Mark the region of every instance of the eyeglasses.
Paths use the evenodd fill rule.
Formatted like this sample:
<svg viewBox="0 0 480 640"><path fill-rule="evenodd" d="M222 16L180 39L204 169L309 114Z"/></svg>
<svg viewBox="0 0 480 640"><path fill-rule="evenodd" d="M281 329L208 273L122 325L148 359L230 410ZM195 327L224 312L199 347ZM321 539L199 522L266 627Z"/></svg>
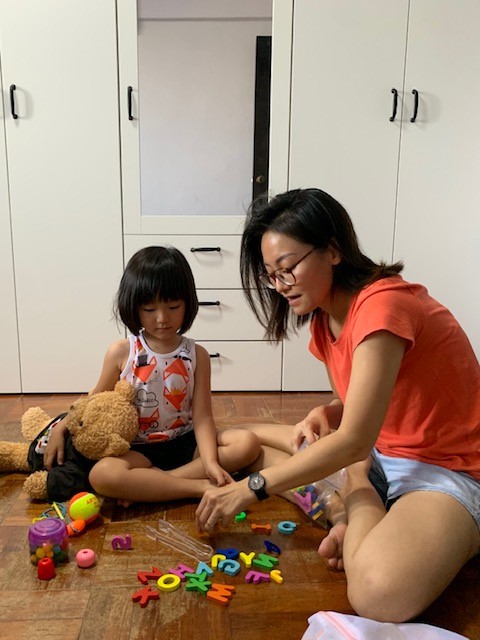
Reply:
<svg viewBox="0 0 480 640"><path fill-rule="evenodd" d="M290 286L294 285L296 281L295 275L293 273L294 269L314 251L316 247L313 248L289 268L280 268L271 273L264 272L258 275L258 279L263 285L270 289L275 289L277 280L283 284Z"/></svg>

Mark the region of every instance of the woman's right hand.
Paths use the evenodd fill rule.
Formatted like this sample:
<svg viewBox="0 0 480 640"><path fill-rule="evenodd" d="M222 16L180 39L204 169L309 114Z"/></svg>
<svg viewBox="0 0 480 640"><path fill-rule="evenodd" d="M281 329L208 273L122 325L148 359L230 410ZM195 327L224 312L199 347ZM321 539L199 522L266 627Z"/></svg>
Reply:
<svg viewBox="0 0 480 640"><path fill-rule="evenodd" d="M292 448L297 452L304 441L310 444L334 431L339 427L343 411L343 404L339 399L335 399L329 404L316 407L301 421L294 426L292 437Z"/></svg>
<svg viewBox="0 0 480 640"><path fill-rule="evenodd" d="M64 463L65 435L67 430L66 425L66 417L55 425L51 432L48 443L44 452L44 466L47 471L51 470L56 459L58 465L63 465Z"/></svg>
<svg viewBox="0 0 480 640"><path fill-rule="evenodd" d="M212 534L218 524L228 528L233 520L234 516L242 511L250 504L257 501L254 494L248 487L246 479L241 481L229 483L221 487L206 489L200 502L195 512L196 525L199 532L206 532Z"/></svg>

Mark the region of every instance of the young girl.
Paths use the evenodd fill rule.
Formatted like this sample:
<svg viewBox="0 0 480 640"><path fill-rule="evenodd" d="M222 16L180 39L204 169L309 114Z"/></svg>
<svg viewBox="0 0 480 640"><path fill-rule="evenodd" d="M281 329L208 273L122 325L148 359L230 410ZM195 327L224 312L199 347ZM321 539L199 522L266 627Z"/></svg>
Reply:
<svg viewBox="0 0 480 640"><path fill-rule="evenodd" d="M350 218L340 204L318 188L290 191L251 211L243 234L241 260L242 279L247 298L271 339L280 340L286 336L290 319L298 326L311 320L311 351L327 365L335 397L329 405L314 408L296 427L251 426L265 444L260 462L252 467L261 471L234 485L206 491L197 510L197 528L210 531L218 523L228 524L230 518L253 501L309 483L348 466L347 482L330 515L334 525L318 549L332 567L345 568L349 600L358 614L383 621L400 622L418 615L442 592L467 560L480 550L480 368L467 337L450 312L431 297L423 286L406 282L399 274L403 264L376 264L361 252ZM309 446L298 450L305 439Z"/></svg>
<svg viewBox="0 0 480 640"><path fill-rule="evenodd" d="M116 302L118 316L131 333L129 338L116 341L107 351L99 381L90 394L112 389L119 378L125 379L135 387L135 401L139 415L139 430L129 452L124 457L100 459L90 471L89 481L96 492L117 499L126 506L133 501L159 501L201 497L207 487L214 485L220 487L233 481L229 473L251 464L259 455L260 445L258 438L252 433L240 430L216 431L212 414L210 380L210 358L205 349L183 334L189 330L198 312L198 303L192 271L182 253L171 247L149 247L139 251L129 261L121 280ZM56 457L62 463L65 425L56 425L44 456L45 467L49 468Z"/></svg>

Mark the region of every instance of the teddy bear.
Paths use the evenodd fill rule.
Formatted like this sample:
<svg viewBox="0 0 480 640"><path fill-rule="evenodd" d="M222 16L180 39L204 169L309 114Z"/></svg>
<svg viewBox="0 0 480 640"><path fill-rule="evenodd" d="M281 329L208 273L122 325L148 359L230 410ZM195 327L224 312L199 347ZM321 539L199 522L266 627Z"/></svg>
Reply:
<svg viewBox="0 0 480 640"><path fill-rule="evenodd" d="M133 386L121 379L112 390L81 398L74 403L67 414L62 414L53 419L40 407L29 408L22 417L22 433L29 442L19 443L0 441L0 472L32 472L22 487L31 499L61 502L68 500L78 492L91 490L88 480L88 473L98 459L108 456L120 456L127 453L139 427L137 410L133 404L134 396ZM49 472L43 467L43 451L48 440L49 432L53 425L65 416L67 429L65 441L64 465L55 465Z"/></svg>

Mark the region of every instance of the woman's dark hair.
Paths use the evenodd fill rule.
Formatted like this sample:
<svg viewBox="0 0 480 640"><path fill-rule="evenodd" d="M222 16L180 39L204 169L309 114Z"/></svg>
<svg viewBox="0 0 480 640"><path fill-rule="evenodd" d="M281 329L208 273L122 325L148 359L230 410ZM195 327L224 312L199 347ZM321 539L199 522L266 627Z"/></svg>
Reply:
<svg viewBox="0 0 480 640"><path fill-rule="evenodd" d="M185 304L185 315L179 333L183 334L190 328L197 314L198 308L198 300L192 271L185 257L180 251L173 247L153 246L139 250L129 261L122 276L116 298L116 314L133 335L138 335L142 328L139 313L142 306L158 300L168 302L168 301L183 300Z"/></svg>
<svg viewBox="0 0 480 640"><path fill-rule="evenodd" d="M318 188L292 190L279 195L269 201L264 198L253 202L247 215L241 243L240 269L243 288L249 305L266 331L266 337L273 341L279 341L287 336L289 320L295 331L312 318L311 314L297 317L291 312L286 299L274 290L264 287L258 280L259 274L265 271L261 249L262 236L268 231L279 233L324 251L330 244L340 252L341 262L334 267L332 291L357 292L367 285L379 279L396 275L404 268L401 262L389 265L383 262L377 264L361 252L352 222L344 207L327 193Z"/></svg>

